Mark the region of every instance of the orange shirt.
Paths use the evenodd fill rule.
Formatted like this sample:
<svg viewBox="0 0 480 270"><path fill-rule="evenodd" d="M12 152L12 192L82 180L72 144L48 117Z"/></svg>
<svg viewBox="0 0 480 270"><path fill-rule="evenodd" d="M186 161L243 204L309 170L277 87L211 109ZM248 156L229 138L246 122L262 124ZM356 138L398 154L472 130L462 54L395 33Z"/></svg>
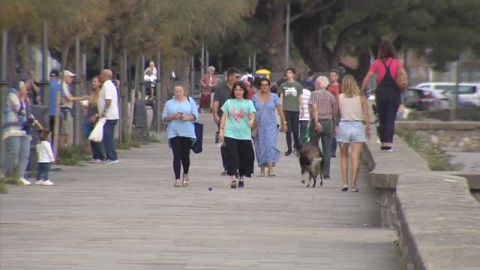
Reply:
<svg viewBox="0 0 480 270"><path fill-rule="evenodd" d="M339 107L339 97L340 91L339 86L340 86L339 84L333 85L329 84L327 88L328 91L335 97L337 108Z"/></svg>

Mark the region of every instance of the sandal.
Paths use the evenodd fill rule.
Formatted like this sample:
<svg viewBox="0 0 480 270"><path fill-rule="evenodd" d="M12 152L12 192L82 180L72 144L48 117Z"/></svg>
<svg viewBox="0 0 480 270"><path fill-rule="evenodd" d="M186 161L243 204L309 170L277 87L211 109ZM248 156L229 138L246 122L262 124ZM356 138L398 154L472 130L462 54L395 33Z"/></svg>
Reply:
<svg viewBox="0 0 480 270"><path fill-rule="evenodd" d="M234 179L231 183L231 187L232 189L236 189L237 187L237 181L235 180Z"/></svg>
<svg viewBox="0 0 480 270"><path fill-rule="evenodd" d="M181 181L179 180L181 179L176 179L174 183L174 187L181 187L182 185Z"/></svg>
<svg viewBox="0 0 480 270"><path fill-rule="evenodd" d="M271 177L275 177L276 176L275 172L272 171L268 173L268 176Z"/></svg>
<svg viewBox="0 0 480 270"><path fill-rule="evenodd" d="M260 173L256 176L259 177L265 177L265 173Z"/></svg>
<svg viewBox="0 0 480 270"><path fill-rule="evenodd" d="M183 178L182 185L183 187L187 187L189 184L189 180L188 173L186 176L184 173Z"/></svg>
<svg viewBox="0 0 480 270"><path fill-rule="evenodd" d="M359 189L357 188L353 188L352 187L351 192L359 192Z"/></svg>
<svg viewBox="0 0 480 270"><path fill-rule="evenodd" d="M343 191L348 191L348 185L344 185L342 189L340 190Z"/></svg>

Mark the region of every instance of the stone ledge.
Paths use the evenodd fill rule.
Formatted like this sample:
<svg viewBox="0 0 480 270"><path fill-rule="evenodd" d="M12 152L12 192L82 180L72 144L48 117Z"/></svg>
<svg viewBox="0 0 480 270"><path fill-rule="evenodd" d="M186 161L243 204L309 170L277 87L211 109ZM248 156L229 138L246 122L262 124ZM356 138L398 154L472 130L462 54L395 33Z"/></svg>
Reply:
<svg viewBox="0 0 480 270"><path fill-rule="evenodd" d="M373 188L378 188L383 195L380 202L382 215L386 225L397 229L399 233L398 247L407 269L477 269L480 264L480 218L480 205L469 191L480 189L480 174L476 172L433 172L429 170L427 162L397 136L395 135L394 152L388 153L381 151L376 136L364 144L362 156L370 172L369 183Z"/></svg>
<svg viewBox="0 0 480 270"><path fill-rule="evenodd" d="M467 121L463 122L435 122L413 121L396 121L396 127L404 129L423 130L457 130L455 131L462 130L475 130L480 129L480 122Z"/></svg>
<svg viewBox="0 0 480 270"><path fill-rule="evenodd" d="M400 240L404 245L403 250L407 251L411 259L411 265L416 269L476 269L480 264L480 226L480 215L474 213L480 213L480 206L470 193L465 178L445 174L425 173L426 174L416 173L399 175L396 200L397 215L401 225Z"/></svg>

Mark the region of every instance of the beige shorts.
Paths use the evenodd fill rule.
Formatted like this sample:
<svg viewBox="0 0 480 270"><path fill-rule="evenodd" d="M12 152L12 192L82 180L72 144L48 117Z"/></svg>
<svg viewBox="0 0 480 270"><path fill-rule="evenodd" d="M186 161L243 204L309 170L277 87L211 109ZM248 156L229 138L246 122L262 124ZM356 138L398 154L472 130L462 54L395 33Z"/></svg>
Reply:
<svg viewBox="0 0 480 270"><path fill-rule="evenodd" d="M71 114L71 110L69 110L61 109L60 114L61 119L60 124L60 129L59 131L60 135L68 135L73 133L73 119Z"/></svg>

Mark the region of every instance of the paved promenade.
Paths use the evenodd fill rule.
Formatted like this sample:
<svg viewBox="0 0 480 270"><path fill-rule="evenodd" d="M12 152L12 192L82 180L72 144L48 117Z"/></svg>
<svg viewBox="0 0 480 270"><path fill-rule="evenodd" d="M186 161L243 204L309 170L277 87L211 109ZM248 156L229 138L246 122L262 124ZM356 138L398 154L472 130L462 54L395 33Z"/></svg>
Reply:
<svg viewBox="0 0 480 270"><path fill-rule="evenodd" d="M341 182L338 158L333 159L331 177L322 187L306 188L301 184L298 160L292 156L282 158L276 171L277 177L247 179L245 189L232 190L226 177L221 177L219 150L213 142L214 126L211 122L211 115L202 115L205 125L204 152L198 156L192 153L191 184L189 188L174 188L170 149L164 142L119 152L120 163L111 165L91 164L84 167L65 167L64 171L51 173L56 186L9 186L9 193L0 195L0 270L26 269L80 269L84 270L187 269L351 269L392 270L401 269L394 245L396 238L394 231L380 227L379 208L363 177L359 182L360 193L340 192ZM284 133L279 136L279 148L284 152Z"/></svg>

